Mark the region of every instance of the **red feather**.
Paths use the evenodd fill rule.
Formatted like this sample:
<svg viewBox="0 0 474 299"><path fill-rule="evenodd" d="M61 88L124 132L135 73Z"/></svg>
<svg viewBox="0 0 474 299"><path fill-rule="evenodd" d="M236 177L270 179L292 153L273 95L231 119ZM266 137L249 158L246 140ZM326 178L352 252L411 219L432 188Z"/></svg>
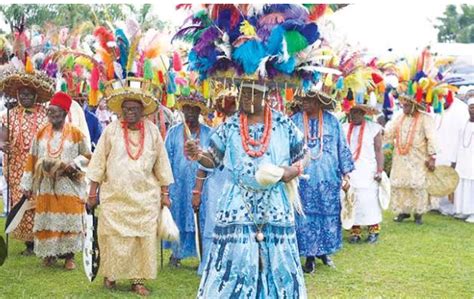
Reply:
<svg viewBox="0 0 474 299"><path fill-rule="evenodd" d="M104 27L102 26L98 26L94 31L94 35L98 40L102 48L107 49L109 49L107 43L115 40L113 33L109 31Z"/></svg>
<svg viewBox="0 0 474 299"><path fill-rule="evenodd" d="M449 106L450 105L451 105L454 99L453 98L453 94L451 90L449 90L447 95L446 100Z"/></svg>
<svg viewBox="0 0 474 299"><path fill-rule="evenodd" d="M231 12L231 21L230 19L231 27L233 28L239 24L240 16L240 12L237 8L235 4L216 4L212 5L211 17L213 20L217 20L221 12L226 10L230 10Z"/></svg>
<svg viewBox="0 0 474 299"><path fill-rule="evenodd" d="M164 84L165 83L164 78L162 71L158 71L158 77L160 84Z"/></svg>
<svg viewBox="0 0 474 299"><path fill-rule="evenodd" d="M94 66L92 70L91 69L90 84L91 89L96 90L100 89L99 88L99 77L100 75L98 67Z"/></svg>
<svg viewBox="0 0 474 299"><path fill-rule="evenodd" d="M310 9L310 13L309 18L311 21L315 21L319 19L319 18L323 16L327 8L328 4L316 4Z"/></svg>
<svg viewBox="0 0 474 299"><path fill-rule="evenodd" d="M179 4L177 5L176 5L175 9L178 10L182 9L187 10L188 10L192 8L192 4Z"/></svg>
<svg viewBox="0 0 474 299"><path fill-rule="evenodd" d="M181 59L178 53L175 51L173 54L173 69L177 72L178 72L182 70L182 64Z"/></svg>
<svg viewBox="0 0 474 299"><path fill-rule="evenodd" d="M421 103L423 96L423 90L421 86L419 86L417 87L416 96L416 101L419 103Z"/></svg>
<svg viewBox="0 0 474 299"><path fill-rule="evenodd" d="M383 77L376 73L372 73L372 75L371 73L372 79L376 85L383 81Z"/></svg>

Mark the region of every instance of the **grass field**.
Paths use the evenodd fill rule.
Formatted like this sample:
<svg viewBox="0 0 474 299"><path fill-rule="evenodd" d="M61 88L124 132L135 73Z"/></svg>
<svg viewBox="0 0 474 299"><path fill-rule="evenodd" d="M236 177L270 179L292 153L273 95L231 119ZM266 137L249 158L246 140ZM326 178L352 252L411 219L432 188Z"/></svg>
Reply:
<svg viewBox="0 0 474 299"><path fill-rule="evenodd" d="M412 220L399 224L392 221L392 214L387 212L384 216L380 241L374 245L362 244L352 245L345 242L342 250L333 257L338 269L330 269L318 263L317 272L313 275L305 275L309 298L474 298L474 225L458 220L431 213L424 218L425 224L421 226L415 226ZM133 297L129 292L129 281L120 282L118 291L110 292L102 288L102 278L98 277L93 283L89 283L83 273L81 256L76 257L78 269L69 273L62 269L62 260L52 269L45 269L37 257L23 257L19 254L23 247L19 242L11 241L10 246L10 257L0 269L0 298L124 298ZM165 252L165 266L159 272L157 280L147 282L154 298L194 298L200 281L196 274L197 260L193 259L183 261L183 268L177 270L167 267L169 252ZM0 225L3 231L4 219L0 219Z"/></svg>

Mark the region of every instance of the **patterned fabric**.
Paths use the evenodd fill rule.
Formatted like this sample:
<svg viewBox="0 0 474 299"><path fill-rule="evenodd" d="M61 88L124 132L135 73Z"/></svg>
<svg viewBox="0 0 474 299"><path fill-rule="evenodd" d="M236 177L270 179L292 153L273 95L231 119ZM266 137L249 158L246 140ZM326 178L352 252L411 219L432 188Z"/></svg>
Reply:
<svg viewBox="0 0 474 299"><path fill-rule="evenodd" d="M413 143L408 154L404 155L400 155L395 147L393 154L392 167L390 177L391 187L391 203L393 211L397 213L409 213L413 212L421 214L429 211L429 203L428 194L426 190L426 177L427 169L425 164L429 156L436 153L435 132L434 122L431 116L421 112L419 115L420 119L414 133ZM406 144L410 129L414 124L414 117L407 115L402 125L401 122L403 114L395 118L386 129L384 139L387 143L395 144L397 128L401 125L400 132L400 138L404 144Z"/></svg>
<svg viewBox="0 0 474 299"><path fill-rule="evenodd" d="M353 227L352 225L351 231L351 235L354 236L361 236L362 232L361 226L355 225Z"/></svg>
<svg viewBox="0 0 474 299"><path fill-rule="evenodd" d="M58 256L82 250L83 232L82 217L85 210L84 205L86 198L86 184L84 179L72 180L66 176L60 176L54 180L48 177L40 178L37 188L34 183L35 178L42 176L37 173L42 167L40 163L44 159L52 159L67 165L80 155L89 160L90 151L82 134L77 128L69 124L64 125L64 133L53 131L53 135L49 138L49 133L52 128L51 123L40 130L33 141L31 149L26 162L25 169L21 182L21 186L24 190L33 191L33 198L36 202L36 212L34 226L34 249L37 256L41 257ZM47 146L49 141L53 150L60 149L63 137L64 139L63 147L58 158L51 156Z"/></svg>
<svg viewBox="0 0 474 299"><path fill-rule="evenodd" d="M335 116L324 110L323 115L324 126L323 145L323 155L317 160L312 159L305 170L305 174L309 174L309 180L300 180L300 194L305 217L297 217L297 232L299 251L301 256L316 256L334 253L342 247L342 229L340 217L341 208L340 199L340 192L343 175L347 174L354 170L354 165L351 152L340 124ZM319 139L309 141L308 146L313 157L317 156L320 150ZM295 124L304 132L303 115L300 111L292 117ZM318 136L318 119L310 119L309 123L311 136Z"/></svg>
<svg viewBox="0 0 474 299"><path fill-rule="evenodd" d="M195 186L196 177L199 166L198 162L186 159L184 151L184 124L180 123L169 130L165 141L165 145L169 156L174 178L175 177L180 179L171 184L169 190L171 202L172 200L171 211L172 215L180 231L180 238L179 242L164 242L164 247L172 249L174 257L180 259L193 256L197 256L195 237L194 212L192 205L192 191ZM200 123L200 135L192 137L200 140L201 147L207 144L211 132L211 128ZM201 231L205 220L205 214L203 210L199 211ZM202 202L206 202L206 195L207 183L205 183L202 192Z"/></svg>
<svg viewBox="0 0 474 299"><path fill-rule="evenodd" d="M99 275L106 277L110 280L129 279L135 279L138 277L141 279L156 279L158 266L156 255L156 249L158 245L158 241L156 237L152 236L148 237L125 237L100 234L98 237L100 252L100 259ZM130 263L133 258L133 264Z"/></svg>
<svg viewBox="0 0 474 299"><path fill-rule="evenodd" d="M3 166L5 178L8 178L8 182L10 193L10 209L21 200L22 192L20 187L20 183L27 158L33 140L39 129L45 125L48 121L45 108L41 105L37 105L32 113L25 112L24 108L20 106L16 107L10 111L9 122L10 134L9 138L11 145L11 152L10 157L4 154ZM33 232L34 214L34 208L25 212L23 218L18 226L11 235L13 238L18 240L32 242L34 238ZM7 115L2 116L2 124L7 125ZM23 146L19 144L23 139ZM9 171L9 177L7 174L7 168ZM10 161L10 165L8 167L8 161Z"/></svg>
<svg viewBox="0 0 474 299"><path fill-rule="evenodd" d="M380 224L376 224L368 226L368 230L370 234L379 234L381 229Z"/></svg>
<svg viewBox="0 0 474 299"><path fill-rule="evenodd" d="M423 214L429 211L430 207L429 199L429 195L426 188L419 189L411 188L403 188L391 186L391 200L390 204L393 211L398 214L403 213L408 214L415 213L419 214Z"/></svg>
<svg viewBox="0 0 474 299"><path fill-rule="evenodd" d="M212 134L209 150L218 167L222 165L229 171L231 178L225 186L218 202L213 240L198 292L198 298L306 298L306 289L299 259L294 226L294 212L283 183L279 182L273 186L263 187L255 181L255 174L260 165L268 164L288 166L302 158L305 154L303 136L290 119L273 110L271 135L268 150L262 157L254 158L247 155L243 148L239 127L240 123L238 114L231 117ZM249 135L255 139L261 139L265 126L259 123L249 126ZM252 220L263 227L264 240L260 244L255 240L256 226ZM259 271L259 259L262 260L263 271Z"/></svg>
<svg viewBox="0 0 474 299"><path fill-rule="evenodd" d="M173 182L173 176L164 144L158 129L151 121L144 121L145 133L144 147L143 154L136 160L132 160L127 153L122 128L120 121L115 121L106 127L99 141L88 167L87 176L91 181L100 183L100 198L98 230L99 246L101 250L101 260L100 273L106 277L120 279L155 278L157 253L156 240L158 218L160 213L160 186L167 186ZM130 150L134 154L138 150L140 135L139 131L129 130Z"/></svg>
<svg viewBox="0 0 474 299"><path fill-rule="evenodd" d="M379 234L381 229L379 224L373 224L375 225L371 225L367 226L368 232L371 234ZM362 230L361 226L357 225L354 225L351 229L351 235L354 236L361 236L362 232Z"/></svg>
<svg viewBox="0 0 474 299"><path fill-rule="evenodd" d="M203 257L198 269L198 274L202 274L208 258L210 254L210 249L212 244L214 228L215 228L216 214L217 207L222 194L222 190L226 188L226 184L231 181L231 173L225 168L222 166L213 170L208 170L207 174L206 183L208 187L206 190L207 193L202 197L206 199L206 201L201 203L201 208L205 218L204 226L202 229L202 239Z"/></svg>

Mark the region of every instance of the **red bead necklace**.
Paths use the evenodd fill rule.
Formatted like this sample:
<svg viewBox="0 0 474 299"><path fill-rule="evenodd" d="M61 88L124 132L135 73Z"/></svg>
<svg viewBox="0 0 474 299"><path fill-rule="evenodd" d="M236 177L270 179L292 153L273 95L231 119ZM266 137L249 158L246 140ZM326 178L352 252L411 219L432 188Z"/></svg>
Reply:
<svg viewBox="0 0 474 299"><path fill-rule="evenodd" d="M356 161L359 159L361 151L363 141L363 137L366 123L366 121L364 120L361 125L359 134L357 146L355 151L353 154L353 160ZM354 127L354 123L350 123L349 130L347 136L347 140L350 147L351 142L351 138Z"/></svg>
<svg viewBox="0 0 474 299"><path fill-rule="evenodd" d="M249 132L248 123L248 116L244 113L240 113L240 134L242 138L242 145L246 153L250 156L254 158L260 157L267 151L269 144L271 135L272 121L272 112L269 106L266 104L264 111L264 131L263 135L259 140L255 140L249 136ZM249 144L255 147L259 146L261 148L258 150L252 150L249 148Z"/></svg>
<svg viewBox="0 0 474 299"><path fill-rule="evenodd" d="M62 153L64 145L64 142L69 132L69 125L65 123L63 126L61 134L60 144L57 150L52 150L51 142L53 138L53 135L54 131L51 124L48 128L48 133L47 148L48 156L52 158L58 158Z"/></svg>
<svg viewBox="0 0 474 299"><path fill-rule="evenodd" d="M420 113L416 114L408 132L407 141L404 145L402 144L401 131L406 115L404 114L396 130L396 145L397 151L399 155L404 155L408 154L410 150L413 143L415 134L419 119L420 115Z"/></svg>
<svg viewBox="0 0 474 299"><path fill-rule="evenodd" d="M144 150L145 131L144 124L142 121L136 124L139 130L140 135L139 142L138 144L129 139L128 130L128 123L126 122L122 122L122 127L125 145L128 156L133 160L138 160L139 158L142 154ZM138 150L136 154L132 154L130 144L134 146L138 146Z"/></svg>

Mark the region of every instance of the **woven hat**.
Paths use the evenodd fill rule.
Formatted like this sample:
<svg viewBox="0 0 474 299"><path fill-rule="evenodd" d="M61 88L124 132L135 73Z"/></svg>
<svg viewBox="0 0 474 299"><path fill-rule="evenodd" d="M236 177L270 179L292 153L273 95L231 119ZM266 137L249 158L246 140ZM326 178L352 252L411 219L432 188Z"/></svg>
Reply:
<svg viewBox="0 0 474 299"><path fill-rule="evenodd" d="M16 58L14 58L10 67L4 69L0 76L0 90L4 92L9 98L17 98L19 90L26 87L34 90L37 96L37 103L43 103L48 102L54 93L54 80L48 76L45 72L34 70L30 59L28 57L25 66Z"/></svg>
<svg viewBox="0 0 474 299"><path fill-rule="evenodd" d="M459 176L455 169L451 167L447 166L437 166L434 172L427 172L427 191L431 196L440 197L446 196L453 193L456 189L459 182Z"/></svg>
<svg viewBox="0 0 474 299"><path fill-rule="evenodd" d="M444 79L448 71L443 69L442 63L446 63L446 59L437 59L430 51L430 47L425 47L419 56L420 57L403 59L396 64L399 81L397 89L398 97L403 101L408 101L415 104L419 110L430 111L432 107L434 113L442 113L444 110L444 103L453 103L455 87L449 85Z"/></svg>
<svg viewBox="0 0 474 299"><path fill-rule="evenodd" d="M129 77L124 80L114 80L106 82L104 88L104 98L106 101L109 109L119 115L122 115L122 103L126 100L133 100L142 103L144 110L143 112L144 116L151 114L158 108L158 104L153 94L155 87L153 83L147 80L141 78Z"/></svg>

